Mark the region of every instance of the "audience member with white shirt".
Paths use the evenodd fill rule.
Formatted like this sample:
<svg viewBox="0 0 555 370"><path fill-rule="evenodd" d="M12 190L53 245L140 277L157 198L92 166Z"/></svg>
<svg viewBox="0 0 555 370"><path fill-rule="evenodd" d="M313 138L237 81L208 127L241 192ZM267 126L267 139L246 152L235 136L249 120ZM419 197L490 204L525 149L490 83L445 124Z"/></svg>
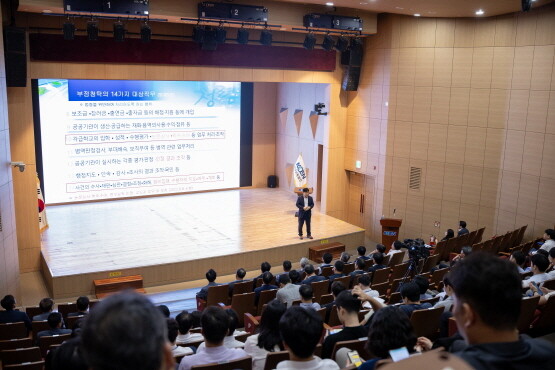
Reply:
<svg viewBox="0 0 555 370"><path fill-rule="evenodd" d="M288 309L281 318L279 323L280 333L285 349L289 352L290 360L283 361L278 364L276 369L281 370L299 369L308 370L339 370L337 363L328 359L323 360L313 354L315 349L320 340L323 328L323 322L320 316L314 310L306 310L300 307L293 307Z"/></svg>
<svg viewBox="0 0 555 370"><path fill-rule="evenodd" d="M545 241L543 245L539 248L548 252L554 247L555 247L555 230L553 229L546 229L543 238Z"/></svg>
<svg viewBox="0 0 555 370"><path fill-rule="evenodd" d="M236 312L233 309L229 308L224 310L227 314L229 319L228 333L224 339L223 345L227 348L244 348L244 343L235 339L235 336L245 334L247 333L243 331L236 331L238 324L239 320ZM205 348L205 343L201 343L197 349Z"/></svg>
<svg viewBox="0 0 555 370"><path fill-rule="evenodd" d="M522 288L528 288L530 283L533 282L539 285L541 285L544 281L548 280L548 274L544 273L549 265L549 260L543 255L538 253L530 257L533 275L529 278L522 281Z"/></svg>
<svg viewBox="0 0 555 370"><path fill-rule="evenodd" d="M263 370L265 366L266 360L268 353L282 351L282 343L279 330L279 322L286 309L286 305L276 299L269 302L262 314L259 327L259 333L249 336L246 341L244 349L246 353L252 357L253 365L252 370Z"/></svg>
<svg viewBox="0 0 555 370"><path fill-rule="evenodd" d="M176 344L176 340L178 333L178 328L179 326L176 320L172 318L167 318L168 335L168 339L170 343L173 357L179 357L189 355L193 353L192 349L188 347L179 346Z"/></svg>
<svg viewBox="0 0 555 370"><path fill-rule="evenodd" d="M176 340L176 344L185 344L197 342L204 340L202 334L198 333L190 333L193 323L193 316L186 311L183 311L175 317L178 324L178 334Z"/></svg>
<svg viewBox="0 0 555 370"><path fill-rule="evenodd" d="M387 256L391 256L394 254L402 252L401 249L405 245L400 241L398 240L393 243L391 248L387 254Z"/></svg>

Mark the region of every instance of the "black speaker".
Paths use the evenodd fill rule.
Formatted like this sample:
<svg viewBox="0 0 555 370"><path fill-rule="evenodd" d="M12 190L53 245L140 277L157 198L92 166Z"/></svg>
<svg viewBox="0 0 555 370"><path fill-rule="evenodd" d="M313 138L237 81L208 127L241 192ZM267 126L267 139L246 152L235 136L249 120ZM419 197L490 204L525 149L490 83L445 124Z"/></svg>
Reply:
<svg viewBox="0 0 555 370"><path fill-rule="evenodd" d="M267 184L268 188L276 188L278 185L278 177L275 175L272 175L268 176Z"/></svg>
<svg viewBox="0 0 555 370"><path fill-rule="evenodd" d="M344 66L343 76L342 87L344 91L356 91L358 88L360 76L360 66Z"/></svg>
<svg viewBox="0 0 555 370"><path fill-rule="evenodd" d="M26 44L26 33L24 28L6 27L4 29L4 52L6 79L7 87L25 87L27 80L27 67Z"/></svg>
<svg viewBox="0 0 555 370"><path fill-rule="evenodd" d="M362 41L358 37L350 40L350 46L348 50L343 52L341 56L341 61L344 66L343 69L344 69L342 85L343 90L348 91L356 91L359 85L360 73L364 51Z"/></svg>

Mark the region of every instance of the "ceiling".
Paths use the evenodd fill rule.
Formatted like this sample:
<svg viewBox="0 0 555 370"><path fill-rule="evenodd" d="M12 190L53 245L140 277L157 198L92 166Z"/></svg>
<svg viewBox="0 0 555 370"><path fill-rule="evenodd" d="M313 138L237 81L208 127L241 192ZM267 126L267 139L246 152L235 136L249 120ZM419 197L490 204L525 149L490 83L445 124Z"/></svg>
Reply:
<svg viewBox="0 0 555 370"><path fill-rule="evenodd" d="M475 13L478 9L482 9L485 13L480 17L494 16L521 11L521 0L275 0L277 1L298 3L301 4L315 4L324 5L328 1L332 1L335 7L356 9L380 13L392 13L410 15L417 13L424 17L478 17ZM555 0L535 0L532 4L532 8L538 7L555 1Z"/></svg>

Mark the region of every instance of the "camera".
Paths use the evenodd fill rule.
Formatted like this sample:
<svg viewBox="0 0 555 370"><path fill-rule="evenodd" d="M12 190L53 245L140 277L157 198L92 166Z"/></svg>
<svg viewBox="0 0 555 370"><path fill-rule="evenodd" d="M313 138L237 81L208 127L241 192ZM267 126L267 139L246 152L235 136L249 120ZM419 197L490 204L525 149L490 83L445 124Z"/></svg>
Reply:
<svg viewBox="0 0 555 370"><path fill-rule="evenodd" d="M408 248L409 258L416 260L425 259L429 256L430 253L428 249L426 248L424 240L419 238L417 239L406 239L403 241L404 247L402 248Z"/></svg>

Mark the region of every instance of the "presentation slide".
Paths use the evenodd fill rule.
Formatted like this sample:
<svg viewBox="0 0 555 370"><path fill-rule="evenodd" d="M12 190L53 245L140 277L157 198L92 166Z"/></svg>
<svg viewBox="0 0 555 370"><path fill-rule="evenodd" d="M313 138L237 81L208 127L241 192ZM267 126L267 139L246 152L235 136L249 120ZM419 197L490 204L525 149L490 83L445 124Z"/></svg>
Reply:
<svg viewBox="0 0 555 370"><path fill-rule="evenodd" d="M38 84L44 189L46 202L50 204L219 189L240 187L241 82L98 80L67 80L39 79Z"/></svg>

